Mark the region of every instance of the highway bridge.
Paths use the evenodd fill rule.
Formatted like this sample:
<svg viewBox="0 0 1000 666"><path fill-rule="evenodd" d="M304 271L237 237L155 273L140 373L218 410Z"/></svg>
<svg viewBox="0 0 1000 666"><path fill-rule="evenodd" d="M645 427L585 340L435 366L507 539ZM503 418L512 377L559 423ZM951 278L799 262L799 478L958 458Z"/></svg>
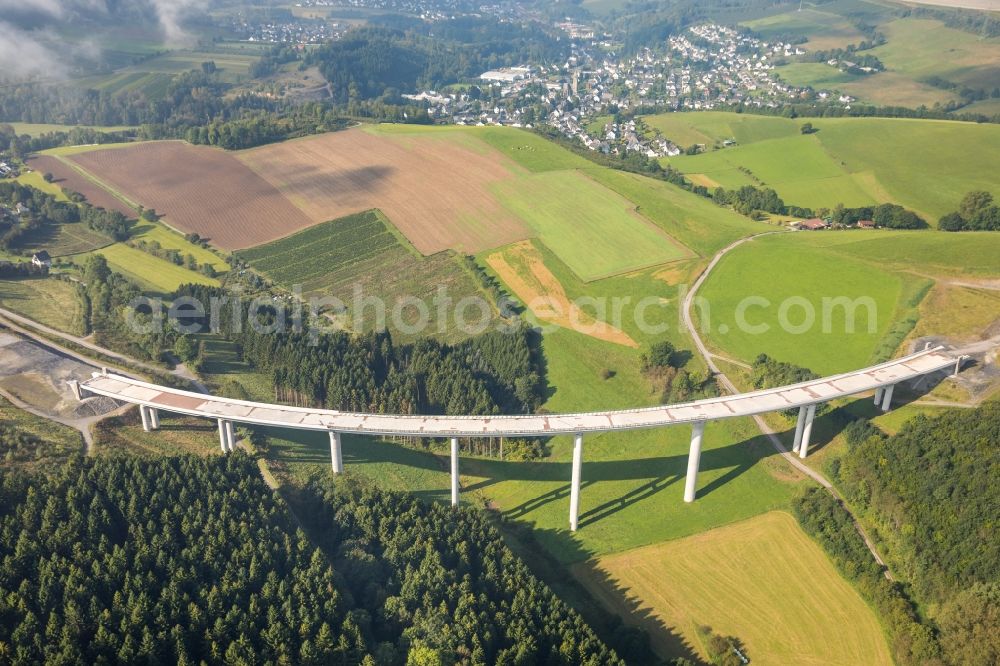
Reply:
<svg viewBox="0 0 1000 666"><path fill-rule="evenodd" d="M507 437L544 437L563 434L574 435L569 522L572 531L577 530L584 435L589 434L690 424L692 428L684 500L691 503L695 499L703 433L708 421L799 409L792 450L806 458L817 405L835 399L875 391L875 403L888 412L896 384L943 371L958 372L965 357L948 354L943 347L936 347L863 369L786 386L683 403L633 409L544 415L458 416L372 414L297 407L231 399L170 388L111 373L105 370L82 383L70 382L78 399L102 395L139 406L145 431L158 429L160 410L217 420L221 448L225 453L234 450L234 423L323 431L329 434L333 473L342 473L341 434L346 433L369 435L451 438L451 504L459 502L459 438Z"/></svg>

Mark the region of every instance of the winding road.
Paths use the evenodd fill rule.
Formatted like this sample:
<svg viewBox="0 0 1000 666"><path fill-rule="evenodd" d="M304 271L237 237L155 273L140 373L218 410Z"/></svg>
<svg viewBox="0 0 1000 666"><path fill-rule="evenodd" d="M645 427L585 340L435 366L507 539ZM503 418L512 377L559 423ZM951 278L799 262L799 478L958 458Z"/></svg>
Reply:
<svg viewBox="0 0 1000 666"><path fill-rule="evenodd" d="M696 347L719 384L729 393L735 394L740 392L735 385L718 367L713 359L719 357L708 350L693 322L691 308L698 291L714 268L727 253L744 244L762 236L788 232L771 231L744 238L730 244L717 253L689 290L683 302L682 312L684 324ZM775 431L760 414L752 417L761 433L765 435L778 453L793 467L818 483L841 502L851 517L858 532L861 536L876 562L884 568L886 578L893 580L887 565L877 551L874 544L839 493L825 476L808 466L786 448Z"/></svg>

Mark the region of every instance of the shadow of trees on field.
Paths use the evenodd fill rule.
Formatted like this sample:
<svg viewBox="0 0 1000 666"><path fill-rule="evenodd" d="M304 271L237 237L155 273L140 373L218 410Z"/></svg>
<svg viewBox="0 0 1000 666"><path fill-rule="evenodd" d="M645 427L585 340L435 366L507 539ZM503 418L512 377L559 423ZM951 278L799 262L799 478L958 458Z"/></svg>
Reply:
<svg viewBox="0 0 1000 666"><path fill-rule="evenodd" d="M376 193L388 186L387 179L398 169L388 164L371 165L338 171L332 171L326 168L307 164L297 164L280 169L281 180L285 182L285 187L295 189L340 192L355 190L371 193Z"/></svg>

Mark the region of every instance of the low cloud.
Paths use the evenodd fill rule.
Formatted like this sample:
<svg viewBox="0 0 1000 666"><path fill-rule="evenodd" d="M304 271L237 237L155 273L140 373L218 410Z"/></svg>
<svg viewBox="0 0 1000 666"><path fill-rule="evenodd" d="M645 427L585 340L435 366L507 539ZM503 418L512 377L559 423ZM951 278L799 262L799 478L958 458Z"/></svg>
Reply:
<svg viewBox="0 0 1000 666"><path fill-rule="evenodd" d="M71 68L83 58L94 58L99 51L93 41L74 39L71 44L58 35L61 27L77 27L91 23L98 26L109 26L109 19L122 21L123 26L151 23L158 27L166 44L176 47L189 45L194 41L183 28L185 17L207 8L209 0L30 0L0 0L0 79L15 80L29 78L64 79Z"/></svg>

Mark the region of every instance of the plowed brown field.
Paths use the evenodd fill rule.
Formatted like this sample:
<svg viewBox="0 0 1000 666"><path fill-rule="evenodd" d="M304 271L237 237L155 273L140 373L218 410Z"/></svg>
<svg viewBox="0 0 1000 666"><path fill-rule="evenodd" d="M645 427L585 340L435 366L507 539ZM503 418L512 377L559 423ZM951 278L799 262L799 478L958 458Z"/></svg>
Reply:
<svg viewBox="0 0 1000 666"><path fill-rule="evenodd" d="M30 159L27 164L34 170L41 173L49 172L54 176L53 184L81 193L91 205L109 210L119 211L129 218L137 217L137 211L132 209L119 199L79 173L70 166L56 157L48 155L40 155Z"/></svg>
<svg viewBox="0 0 1000 666"><path fill-rule="evenodd" d="M419 144L404 136L388 136L355 129L255 148L237 153L239 158L296 204L315 223L374 208L380 209L398 227L421 253L428 255L448 248L471 253L504 245L533 235L520 219L502 206L489 187L495 183L513 177L514 163L485 147L477 152L475 144L444 138L422 139Z"/></svg>
<svg viewBox="0 0 1000 666"><path fill-rule="evenodd" d="M177 140L136 144L130 147L99 150L77 154L69 158L128 198L165 215L170 225L185 232L196 232L216 246L227 250L247 248L277 239L311 225L314 221L289 202L279 191L232 155L219 149L191 145Z"/></svg>

